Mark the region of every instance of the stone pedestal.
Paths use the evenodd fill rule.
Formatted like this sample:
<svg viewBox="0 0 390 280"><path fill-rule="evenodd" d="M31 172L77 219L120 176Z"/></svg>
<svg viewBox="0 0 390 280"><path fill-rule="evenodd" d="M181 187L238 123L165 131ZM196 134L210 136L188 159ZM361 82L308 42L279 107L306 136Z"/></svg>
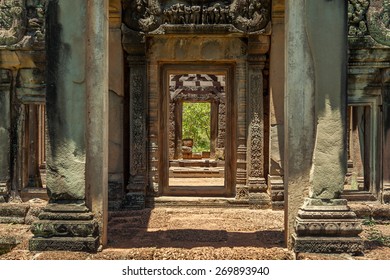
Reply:
<svg viewBox="0 0 390 280"><path fill-rule="evenodd" d="M79 251L88 251L95 252L99 245L98 222L93 219L93 215L85 205L79 204L56 204L50 203L39 215L39 220L33 224L31 230L34 236L30 241L29 246L30 250L35 251L56 250Z"/></svg>
<svg viewBox="0 0 390 280"><path fill-rule="evenodd" d="M10 162L11 142L10 138L11 122L11 115L10 111L11 105L11 72L4 70L0 70L0 202L4 202L7 198L9 193L10 173Z"/></svg>
<svg viewBox="0 0 390 280"><path fill-rule="evenodd" d="M362 239L357 236L362 230L362 226L361 221L357 219L356 215L347 205L347 201L343 199L334 199L327 201L319 199L312 199L308 198L298 212L298 215L295 221L295 229L296 233L293 235L294 245L294 251L299 252L328 253L359 253L363 251L364 247Z"/></svg>

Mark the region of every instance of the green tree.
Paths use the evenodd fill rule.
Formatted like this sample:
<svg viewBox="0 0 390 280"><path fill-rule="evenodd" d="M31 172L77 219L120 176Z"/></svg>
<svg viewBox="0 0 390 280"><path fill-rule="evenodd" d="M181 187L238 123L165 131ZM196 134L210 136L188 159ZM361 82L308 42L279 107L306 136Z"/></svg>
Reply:
<svg viewBox="0 0 390 280"><path fill-rule="evenodd" d="M210 151L210 130L211 108L211 104L207 102L199 103L183 102L183 116L182 120L183 134L183 139L189 138L193 140L193 152Z"/></svg>

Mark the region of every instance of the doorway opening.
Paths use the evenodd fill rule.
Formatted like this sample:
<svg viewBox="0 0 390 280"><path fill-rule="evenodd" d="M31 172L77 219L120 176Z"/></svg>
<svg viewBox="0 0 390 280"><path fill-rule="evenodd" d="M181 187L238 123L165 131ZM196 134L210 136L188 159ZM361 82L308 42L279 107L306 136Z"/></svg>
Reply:
<svg viewBox="0 0 390 280"><path fill-rule="evenodd" d="M161 163L160 176L163 195L229 196L230 191L233 195L234 180L228 181L226 177L233 173L234 164L227 164L229 158L234 156L234 140L229 140L226 136L234 133L235 120L233 94L229 93L232 81L227 81L230 74L229 68L217 71L203 71L194 66L194 72L181 71L181 64L170 71L164 71L163 78L163 93L162 112L167 111L161 120L160 127L162 131L162 146L167 148L161 151L162 157L167 161ZM226 165L231 172L227 172Z"/></svg>

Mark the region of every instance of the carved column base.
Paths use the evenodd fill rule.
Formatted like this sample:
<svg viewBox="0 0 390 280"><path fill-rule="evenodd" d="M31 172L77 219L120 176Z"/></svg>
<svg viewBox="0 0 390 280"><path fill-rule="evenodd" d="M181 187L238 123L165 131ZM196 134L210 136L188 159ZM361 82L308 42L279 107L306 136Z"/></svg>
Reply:
<svg viewBox="0 0 390 280"><path fill-rule="evenodd" d="M248 187L250 192L267 192L268 187L266 182L265 178L257 177L249 177L248 180Z"/></svg>
<svg viewBox="0 0 390 280"><path fill-rule="evenodd" d="M341 253L360 254L363 250L363 243L360 237L320 237L322 238L314 237L299 237L294 234L293 236L294 248L295 252L320 253Z"/></svg>
<svg viewBox="0 0 390 280"><path fill-rule="evenodd" d="M121 209L123 201L124 193L123 186L121 183L115 182L109 182L108 185L108 209L111 211L117 211Z"/></svg>
<svg viewBox="0 0 390 280"><path fill-rule="evenodd" d="M122 208L128 210L140 210L145 208L145 196L146 196L144 192L130 192L125 195L125 199L124 199Z"/></svg>
<svg viewBox="0 0 390 280"><path fill-rule="evenodd" d="M248 200L249 198L249 190L247 186L243 185L237 185L236 190L236 194L235 199L240 200Z"/></svg>
<svg viewBox="0 0 390 280"><path fill-rule="evenodd" d="M93 219L93 215L85 205L75 204L61 204L53 203L46 206L46 208L40 213L38 221L33 223L31 230L34 235L34 237L29 240L29 249L32 251L44 251L59 250L96 252L99 246L98 223Z"/></svg>
<svg viewBox="0 0 390 280"><path fill-rule="evenodd" d="M356 254L363 252L363 240L358 236L362 231L362 225L361 221L357 219L356 215L347 205L347 201L343 199L326 200L314 199L306 199L303 206L299 211L294 225L296 233L294 235L294 251L299 252L326 253L341 253L345 252Z"/></svg>
<svg viewBox="0 0 390 280"><path fill-rule="evenodd" d="M383 202L386 203L390 203L390 185L385 185L383 191Z"/></svg>
<svg viewBox="0 0 390 280"><path fill-rule="evenodd" d="M269 175L268 178L269 189L271 194L272 206L273 209L283 209L284 207L284 185L283 178L280 176L275 176Z"/></svg>
<svg viewBox="0 0 390 280"><path fill-rule="evenodd" d="M249 177L247 186L249 193L249 204L254 208L266 209L271 207L271 200L270 196L267 191L268 187L264 178L256 177Z"/></svg>
<svg viewBox="0 0 390 280"><path fill-rule="evenodd" d="M0 203L5 202L7 202L9 197L9 192L8 188L7 183L0 183Z"/></svg>

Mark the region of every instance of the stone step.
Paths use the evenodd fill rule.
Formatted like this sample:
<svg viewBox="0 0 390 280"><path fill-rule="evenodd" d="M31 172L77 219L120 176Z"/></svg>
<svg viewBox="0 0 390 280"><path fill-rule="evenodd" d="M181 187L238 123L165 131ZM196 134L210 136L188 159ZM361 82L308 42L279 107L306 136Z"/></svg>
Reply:
<svg viewBox="0 0 390 280"><path fill-rule="evenodd" d="M25 202L29 201L29 200L37 198L40 199L48 201L49 199L46 188L24 188L20 193L22 201Z"/></svg>
<svg viewBox="0 0 390 280"><path fill-rule="evenodd" d="M12 250L18 243L15 237L5 236L0 236L0 255L4 254Z"/></svg>
<svg viewBox="0 0 390 280"><path fill-rule="evenodd" d="M238 200L234 198L218 197L191 197L169 196L164 196L162 197L158 197L150 198L146 200L146 205L149 207L180 207L185 206L192 207L200 207L233 208L237 207L248 208L249 206L249 200Z"/></svg>
<svg viewBox="0 0 390 280"><path fill-rule="evenodd" d="M0 206L0 223L4 223L23 224L25 223L25 219L30 206L25 204L11 203L1 203Z"/></svg>
<svg viewBox="0 0 390 280"><path fill-rule="evenodd" d="M170 163L170 167L224 167L224 162L220 161L210 160L179 160L175 161L171 161Z"/></svg>

